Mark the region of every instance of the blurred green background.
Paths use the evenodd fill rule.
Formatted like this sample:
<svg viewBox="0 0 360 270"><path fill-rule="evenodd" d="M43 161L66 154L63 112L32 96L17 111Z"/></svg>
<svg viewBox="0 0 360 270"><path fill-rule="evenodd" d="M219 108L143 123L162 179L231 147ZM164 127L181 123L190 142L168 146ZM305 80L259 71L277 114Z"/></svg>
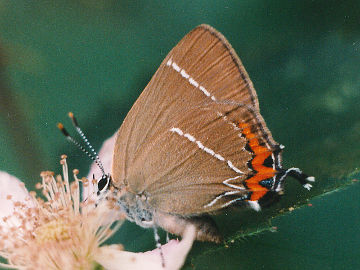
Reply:
<svg viewBox="0 0 360 270"><path fill-rule="evenodd" d="M54 170L60 173L59 156L66 152L70 168L78 168L85 176L91 162L65 140L55 126L61 120L71 131L71 124L66 115L69 110L73 112L97 150L103 141L114 133L138 96L170 49L190 30L201 23L210 24L225 35L241 58L257 90L262 114L277 141L285 145L284 167L296 166L317 177L316 188L307 194L296 184L289 184L288 192L284 197L285 207L358 178L360 129L360 1L334 1L330 0L300 1L235 0L231 1L174 1L56 0L22 1L0 0L0 168L24 180L32 190L41 170ZM279 227L276 233L267 232L238 241L228 247L196 243L185 269L360 269L360 227L359 185L355 184L342 191L312 200L313 207L304 207L273 220L273 225ZM117 235L129 250L143 251L154 247L152 233L127 223ZM259 214L239 214L243 220L222 219L223 227L231 231L240 230L242 224ZM235 232L227 239L237 239Z"/></svg>

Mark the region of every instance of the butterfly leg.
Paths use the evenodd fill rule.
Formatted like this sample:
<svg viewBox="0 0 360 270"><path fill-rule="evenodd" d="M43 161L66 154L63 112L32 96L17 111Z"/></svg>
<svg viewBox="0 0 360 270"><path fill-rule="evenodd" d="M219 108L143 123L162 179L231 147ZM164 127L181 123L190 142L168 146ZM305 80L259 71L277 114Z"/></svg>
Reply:
<svg viewBox="0 0 360 270"><path fill-rule="evenodd" d="M161 258L162 267L165 268L165 262L164 255L162 250L160 241L160 237L158 233L157 227L155 225L153 228L154 232L154 236L156 243L156 247L159 249Z"/></svg>

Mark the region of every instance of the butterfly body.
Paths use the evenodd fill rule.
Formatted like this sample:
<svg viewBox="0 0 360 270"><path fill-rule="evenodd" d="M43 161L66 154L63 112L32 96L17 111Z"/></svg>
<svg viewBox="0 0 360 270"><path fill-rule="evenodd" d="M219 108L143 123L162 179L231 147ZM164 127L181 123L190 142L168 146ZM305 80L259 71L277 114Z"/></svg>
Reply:
<svg viewBox="0 0 360 270"><path fill-rule="evenodd" d="M197 227L197 240L220 242L221 237L215 225L208 215L235 204L247 205L258 211L262 202L282 194L286 176L291 175L299 180L307 189L312 186L306 182L314 180L295 168L284 170L281 164L281 152L283 147L275 142L260 113L256 92L240 60L231 46L219 32L207 25L200 25L184 37L164 60L155 74L126 117L118 132L113 155L112 176L111 186L121 194L117 201L120 207L130 220L143 227L159 226L169 232L181 235L186 225L190 223Z"/></svg>
<svg viewBox="0 0 360 270"><path fill-rule="evenodd" d="M121 212L126 215L126 218L130 221L144 228L160 227L166 231L178 235L182 235L187 225L191 224L195 226L197 230L197 239L203 241L209 241L218 243L223 239L217 227L213 220L208 215L198 216L184 216L163 212L154 208L146 202L146 198L142 195L140 196L127 192L120 196L117 195L117 203Z"/></svg>
<svg viewBox="0 0 360 270"><path fill-rule="evenodd" d="M146 202L146 198L143 196L131 193L132 192L125 192L122 189L122 195L118 196L117 203L119 207L121 212L125 214L128 220L134 222L138 225L145 228L149 228L153 226L154 222L154 218L153 211L152 207Z"/></svg>

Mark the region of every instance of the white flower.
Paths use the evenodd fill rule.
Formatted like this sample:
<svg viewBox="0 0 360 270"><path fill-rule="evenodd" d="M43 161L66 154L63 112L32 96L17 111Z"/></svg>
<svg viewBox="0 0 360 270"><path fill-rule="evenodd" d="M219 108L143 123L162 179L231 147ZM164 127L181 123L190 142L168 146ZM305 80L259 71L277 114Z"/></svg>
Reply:
<svg viewBox="0 0 360 270"><path fill-rule="evenodd" d="M85 185L93 184L84 179L80 180L76 176L78 172L74 170L74 182L70 183L68 176L68 170L66 162L66 156L63 156L61 162L63 169L63 179L60 175L55 178L53 172L41 172L42 182L37 185L42 191L45 201L37 197L34 192L28 193L20 181L4 173L1 182L7 183L8 189L4 190L7 194L2 193L1 198L8 200L7 204L12 203L7 209L1 209L2 223L0 233L0 255L8 261L7 267L19 269L60 269L64 270L81 269L94 269L97 265L95 255L102 249L101 245L120 227L120 221L113 220L105 225L102 218L107 211L112 211L108 201L94 208L94 202L90 200L80 202L80 181Z"/></svg>

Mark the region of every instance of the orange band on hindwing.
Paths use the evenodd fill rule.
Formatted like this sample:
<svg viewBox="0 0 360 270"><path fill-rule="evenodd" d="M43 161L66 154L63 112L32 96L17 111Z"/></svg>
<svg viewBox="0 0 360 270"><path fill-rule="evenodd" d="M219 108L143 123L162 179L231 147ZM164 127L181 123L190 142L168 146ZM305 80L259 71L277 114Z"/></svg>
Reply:
<svg viewBox="0 0 360 270"><path fill-rule="evenodd" d="M265 161L272 153L269 149L259 144L259 141L254 133L251 132L250 124L246 123L239 123L239 126L242 130L242 132L248 140L248 145L253 153L254 153L254 157L251 161L251 165L253 169L256 173L252 177L245 180L246 186L252 191L249 201L254 201L258 200L264 196L269 190L269 189L261 185L260 181L268 179L274 177L277 171L270 167L263 166Z"/></svg>

